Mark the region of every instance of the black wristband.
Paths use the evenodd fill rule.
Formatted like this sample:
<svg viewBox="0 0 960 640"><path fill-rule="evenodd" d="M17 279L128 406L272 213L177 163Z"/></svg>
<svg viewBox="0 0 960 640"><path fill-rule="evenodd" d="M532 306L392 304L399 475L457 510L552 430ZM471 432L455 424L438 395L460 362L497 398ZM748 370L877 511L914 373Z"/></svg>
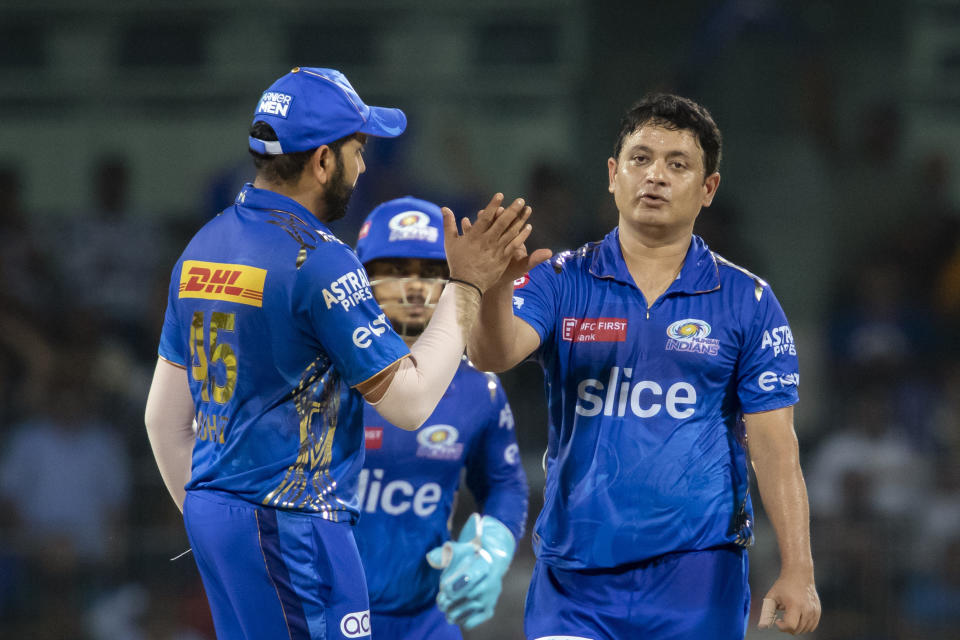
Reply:
<svg viewBox="0 0 960 640"><path fill-rule="evenodd" d="M461 279L453 278L448 278L448 282L454 282L466 285L475 289L482 298L483 292L480 287L475 284Z"/></svg>

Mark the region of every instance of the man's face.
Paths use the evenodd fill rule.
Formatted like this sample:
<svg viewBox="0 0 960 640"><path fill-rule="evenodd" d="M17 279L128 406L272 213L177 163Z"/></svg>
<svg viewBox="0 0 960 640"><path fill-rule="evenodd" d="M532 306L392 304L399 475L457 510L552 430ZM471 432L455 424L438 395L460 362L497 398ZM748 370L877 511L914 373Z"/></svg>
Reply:
<svg viewBox="0 0 960 640"><path fill-rule="evenodd" d="M692 230L693 224L701 208L711 204L721 177L717 172L705 178L703 152L694 133L688 130L672 130L653 124L647 124L625 138L619 158L608 158L609 190L614 196L620 216L620 224L658 233Z"/></svg>
<svg viewBox="0 0 960 640"><path fill-rule="evenodd" d="M396 331L406 338L418 335L423 331L433 314L436 303L448 277L448 268L445 261L414 258L387 258L370 261L366 266L375 297Z"/></svg>
<svg viewBox="0 0 960 640"><path fill-rule="evenodd" d="M362 141L352 138L342 145L335 156L336 166L332 173L329 186L323 194L325 221L330 222L341 219L345 216L349 202L360 174L365 173L365 164L362 156L364 145Z"/></svg>

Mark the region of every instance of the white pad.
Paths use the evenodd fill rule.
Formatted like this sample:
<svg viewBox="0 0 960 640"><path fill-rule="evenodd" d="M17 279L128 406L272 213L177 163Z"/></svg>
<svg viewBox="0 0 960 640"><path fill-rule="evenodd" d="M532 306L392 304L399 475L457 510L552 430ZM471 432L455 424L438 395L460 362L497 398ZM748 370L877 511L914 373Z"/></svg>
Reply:
<svg viewBox="0 0 960 640"><path fill-rule="evenodd" d="M774 599L764 598L763 601L760 615L758 625L761 628L766 628L772 626L776 621L778 612L777 609L777 603Z"/></svg>

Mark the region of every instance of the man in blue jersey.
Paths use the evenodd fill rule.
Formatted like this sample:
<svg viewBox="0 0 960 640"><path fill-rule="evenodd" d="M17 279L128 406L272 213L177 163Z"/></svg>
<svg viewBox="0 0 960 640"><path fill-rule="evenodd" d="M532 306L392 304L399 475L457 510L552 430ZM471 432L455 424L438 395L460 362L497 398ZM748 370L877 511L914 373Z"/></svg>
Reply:
<svg viewBox="0 0 960 640"><path fill-rule="evenodd" d="M751 544L753 517L747 469L748 451L766 511L776 531L782 572L765 596L760 627L770 626L780 609L779 629L792 633L808 632L817 627L820 613L809 540L808 505L792 421L799 378L795 343L783 311L766 282L710 251L692 229L702 206L710 206L719 185L720 132L705 108L683 97L659 94L646 97L625 115L608 168L609 187L619 211L619 226L600 241L558 255L526 273L519 259L483 298L480 319L469 339L468 354L478 367L500 372L531 356L543 366L551 425L545 462L546 500L532 536L538 559L526 602L525 631L529 639L563 638L673 640L685 639L742 640L750 605L746 548Z"/></svg>
<svg viewBox="0 0 960 640"><path fill-rule="evenodd" d="M492 617L503 577L525 525L528 489L519 454L511 409L497 376L476 370L465 358L435 411L415 433L395 429L369 404L364 410L366 458L360 477L360 517L355 532L369 587L372 632L378 640L428 639L438 640L463 638L457 625L470 629ZM425 330L449 275L443 246L441 210L436 204L406 196L379 205L362 224L356 251L370 278L373 294L396 331L410 344ZM484 515L472 514L460 536L461 542L449 542L449 525L462 468L466 467L466 482ZM441 581L445 586L441 600L449 599L447 617L436 607ZM437 567L443 567L444 544L449 556L444 574L427 564L427 552ZM466 584L457 583L466 575Z"/></svg>
<svg viewBox="0 0 960 640"><path fill-rule="evenodd" d="M362 153L366 136L394 137L403 132L407 121L401 110L366 106L344 76L333 69L296 68L276 81L259 99L248 142L257 171L255 182L245 185L232 205L196 233L173 269L156 370L145 410L148 435L163 479L183 516L220 639L362 638L370 635L367 589L351 526L361 511L357 488L363 448L362 412L364 399L400 428L414 429L427 420L459 366L467 332L475 321L481 293L495 281L529 234L528 209L520 199L503 208L499 193L460 236L452 212L444 209L444 237L452 283L438 299L432 324L410 348L403 342L374 300L365 271L351 249L331 234L325 224L341 216L364 165Z"/></svg>

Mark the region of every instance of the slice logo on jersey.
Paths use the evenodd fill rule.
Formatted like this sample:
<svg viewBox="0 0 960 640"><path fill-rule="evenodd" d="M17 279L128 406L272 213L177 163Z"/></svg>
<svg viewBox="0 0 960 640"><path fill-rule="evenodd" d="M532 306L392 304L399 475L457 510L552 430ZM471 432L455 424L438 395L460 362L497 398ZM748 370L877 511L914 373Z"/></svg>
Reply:
<svg viewBox="0 0 960 640"><path fill-rule="evenodd" d="M358 239L363 239L368 235L371 225L370 221L368 220L363 223L360 229L358 235Z"/></svg>
<svg viewBox="0 0 960 640"><path fill-rule="evenodd" d="M758 385L762 391L772 391L778 388L794 387L799 386L799 373L778 374L772 371L764 371L758 378Z"/></svg>
<svg viewBox="0 0 960 640"><path fill-rule="evenodd" d="M387 222L390 229L388 241L420 240L432 243L437 242L439 235L438 228L430 225L430 218L425 212L410 210L395 215Z"/></svg>
<svg viewBox="0 0 960 640"><path fill-rule="evenodd" d="M457 441L459 434L457 429L449 425L437 424L423 428L417 432L418 449L416 456L434 459L452 460L460 458L463 450L463 444Z"/></svg>
<svg viewBox="0 0 960 640"><path fill-rule="evenodd" d="M231 302L258 307L262 307L264 288L267 270L251 266L188 260L182 264L178 298L198 298Z"/></svg>
<svg viewBox="0 0 960 640"><path fill-rule="evenodd" d="M287 118L289 110L293 100L293 96L284 93L268 91L263 94L257 107L256 114L267 114Z"/></svg>
<svg viewBox="0 0 960 640"><path fill-rule="evenodd" d="M373 298L373 296L365 270L361 268L349 272L330 282L321 292L328 310L338 303L347 311L365 301Z"/></svg>
<svg viewBox="0 0 960 640"><path fill-rule="evenodd" d="M525 274L518 278L513 281L513 285L514 289L524 288L530 281L529 274Z"/></svg>
<svg viewBox="0 0 960 640"><path fill-rule="evenodd" d="M702 320L691 318L687 318L670 323L666 331L668 338L665 349L671 351L689 352L716 356L719 350L719 340L708 338L711 332L710 324Z"/></svg>
<svg viewBox="0 0 960 640"><path fill-rule="evenodd" d="M369 610L355 612L349 613L342 617L340 623L340 630L344 637L349 638L358 638L370 636L371 630Z"/></svg>
<svg viewBox="0 0 960 640"><path fill-rule="evenodd" d="M418 487L405 479L385 480L385 470L381 468L363 468L359 474L357 492L360 509L367 513L376 513L380 511L388 515L397 516L410 512L421 518L427 518L436 512L443 494L441 487L437 482L428 482Z"/></svg>
<svg viewBox="0 0 960 640"><path fill-rule="evenodd" d="M784 354L795 356L797 355L794 339L791 329L788 325L783 325L769 330L765 330L762 337L761 351L772 347L774 358Z"/></svg>
<svg viewBox="0 0 960 640"><path fill-rule="evenodd" d="M667 415L675 419L687 419L695 414L698 398L697 393L693 385L685 381L677 381L669 384L651 380L632 380L633 368L616 366L611 368L605 380L590 378L582 380L577 387L577 403L575 407L575 414L586 417L593 417L598 415L624 417L629 409L631 414L639 418L655 418L665 411Z"/></svg>
<svg viewBox="0 0 960 640"><path fill-rule="evenodd" d="M365 447L367 450L380 449L383 443L383 428L379 427L365 427L364 430Z"/></svg>
<svg viewBox="0 0 960 640"><path fill-rule="evenodd" d="M591 342L622 342L626 341L627 323L627 318L577 318L565 317L562 321L562 330L561 335L563 340L576 343Z"/></svg>

